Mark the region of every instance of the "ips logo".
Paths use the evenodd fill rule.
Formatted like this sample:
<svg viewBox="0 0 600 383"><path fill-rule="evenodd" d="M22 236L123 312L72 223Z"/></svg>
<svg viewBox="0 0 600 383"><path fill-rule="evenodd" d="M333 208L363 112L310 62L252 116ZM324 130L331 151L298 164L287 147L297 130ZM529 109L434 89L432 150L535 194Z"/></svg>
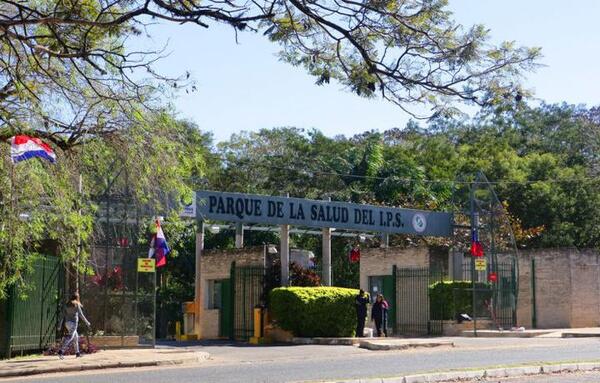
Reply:
<svg viewBox="0 0 600 383"><path fill-rule="evenodd" d="M427 226L427 222L425 217L422 213L417 213L413 216L412 221L412 225L415 231L419 233L420 233L424 232Z"/></svg>

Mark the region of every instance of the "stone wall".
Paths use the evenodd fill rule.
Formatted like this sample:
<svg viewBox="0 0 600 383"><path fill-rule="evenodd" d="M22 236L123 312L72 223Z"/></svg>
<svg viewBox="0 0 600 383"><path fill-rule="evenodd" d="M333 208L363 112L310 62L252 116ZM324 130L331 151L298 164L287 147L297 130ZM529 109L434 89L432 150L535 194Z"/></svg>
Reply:
<svg viewBox="0 0 600 383"><path fill-rule="evenodd" d="M412 247L406 248L391 247L387 248L371 248L365 249L361 252L360 269L360 288L369 292L369 276L377 276L392 275L394 265L398 268L406 268L429 267L430 255L428 247ZM418 299L422 302L427 302L427 289L428 279L418 279L424 283L423 288L415 288L414 284L407 283L407 279L396 279L396 289L397 293L395 302L391 302L396 308L405 307ZM425 318L422 320L427 321L429 309L428 305L419 306L410 313L402 310L396 310L396 323L400 326L411 321L416 317ZM417 299L416 294L423 295Z"/></svg>
<svg viewBox="0 0 600 383"><path fill-rule="evenodd" d="M591 327L600 326L600 253L595 250L580 250L573 248L563 248L559 249L520 250L518 254L518 280L517 327L533 328L534 307L535 307L536 327L541 329L548 328ZM394 264L398 267L428 267L430 260L428 248L418 248L382 248L364 249L361 256L360 273L360 287L367 291L369 276L391 275ZM396 307L402 307L401 294L397 295ZM532 259L535 265L535 283L532 279ZM402 314L397 312L398 323L402 323ZM534 297L532 287L535 285L535 306L533 301ZM397 292L402 291L403 286L397 286ZM486 280L484 275L480 280ZM404 298L411 299L410 295Z"/></svg>
<svg viewBox="0 0 600 383"><path fill-rule="evenodd" d="M585 327L594 327L600 325L600 268L598 260L598 252L594 250L580 250L573 248L562 248L560 249L538 249L519 252L519 290L517 312L517 321L519 326L533 327L533 311L535 307L536 328ZM535 266L535 283L532 279L532 259ZM535 306L533 301L533 289L535 285Z"/></svg>
<svg viewBox="0 0 600 383"><path fill-rule="evenodd" d="M205 339L219 338L220 310L216 309L208 309L208 281L215 280L230 279L231 264L235 261L237 265L243 266L258 265L263 265L263 260L264 248L262 246L249 248L222 250L207 250L202 253L200 265L200 287L201 291L199 304L200 322L200 338Z"/></svg>
<svg viewBox="0 0 600 383"><path fill-rule="evenodd" d="M369 276L391 275L393 271L394 264L399 268L407 267L425 267L429 266L429 249L425 247L412 247L406 248L390 247L388 248L367 248L361 250L360 269L360 288L368 291Z"/></svg>
<svg viewBox="0 0 600 383"><path fill-rule="evenodd" d="M587 250L571 255L571 265L570 269L571 273L571 327L596 327L600 325L600 276L598 260L598 252Z"/></svg>

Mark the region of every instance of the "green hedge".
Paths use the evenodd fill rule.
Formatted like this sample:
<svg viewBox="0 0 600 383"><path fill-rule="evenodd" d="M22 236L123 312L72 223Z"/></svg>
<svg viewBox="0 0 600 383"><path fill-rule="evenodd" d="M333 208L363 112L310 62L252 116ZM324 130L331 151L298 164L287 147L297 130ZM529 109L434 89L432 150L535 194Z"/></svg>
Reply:
<svg viewBox="0 0 600 383"><path fill-rule="evenodd" d="M430 309L431 319L436 320L454 320L457 314L465 313L473 317L472 302L472 295L471 291L472 285L472 281L445 281L435 283L429 286ZM491 284L483 282L479 282L475 284L476 289L475 316L487 316L485 301L490 299L492 295Z"/></svg>
<svg viewBox="0 0 600 383"><path fill-rule="evenodd" d="M292 332L295 336L304 337L347 337L354 336L356 324L355 296L359 293L356 289L333 287L287 287L274 289L270 292L269 309L279 327Z"/></svg>

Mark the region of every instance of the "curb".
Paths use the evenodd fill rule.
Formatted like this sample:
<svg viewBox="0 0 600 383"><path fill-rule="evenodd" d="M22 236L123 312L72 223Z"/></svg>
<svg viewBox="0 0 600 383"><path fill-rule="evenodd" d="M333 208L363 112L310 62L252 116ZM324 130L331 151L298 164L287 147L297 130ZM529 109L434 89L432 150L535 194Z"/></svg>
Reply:
<svg viewBox="0 0 600 383"><path fill-rule="evenodd" d="M600 337L600 333L579 333L563 332L561 335L562 338L591 338Z"/></svg>
<svg viewBox="0 0 600 383"><path fill-rule="evenodd" d="M371 341L361 341L358 347L374 351L401 350L416 348L431 348L445 346L454 347L454 342L448 341L426 342L414 342L396 343L398 344L390 343L375 343Z"/></svg>
<svg viewBox="0 0 600 383"><path fill-rule="evenodd" d="M491 378L504 378L524 376L543 375L566 373L596 371L600 371L600 363L572 363L570 364L542 365L523 366L519 367L503 368L486 369L467 371L459 371L409 375L393 377L377 378L369 378L325 381L322 383L438 383L459 381L480 380Z"/></svg>
<svg viewBox="0 0 600 383"><path fill-rule="evenodd" d="M316 337L312 338L294 337L291 341L292 344L301 345L345 345L350 346L360 343L361 338L352 337L342 338Z"/></svg>
<svg viewBox="0 0 600 383"><path fill-rule="evenodd" d="M484 338L534 338L555 333L555 331L541 331L533 333L531 332L505 331L497 331L481 330L477 330L477 337ZM473 330L468 331L464 331L457 336L459 336L471 338L476 336Z"/></svg>
<svg viewBox="0 0 600 383"><path fill-rule="evenodd" d="M53 373L76 372L92 370L119 368L151 367L158 366L169 366L196 363L209 359L209 354L205 352L196 352L196 356L192 357L168 360L155 360L139 362L110 362L106 363L60 366L41 368L33 368L8 371L0 371L0 378L18 377L43 374Z"/></svg>

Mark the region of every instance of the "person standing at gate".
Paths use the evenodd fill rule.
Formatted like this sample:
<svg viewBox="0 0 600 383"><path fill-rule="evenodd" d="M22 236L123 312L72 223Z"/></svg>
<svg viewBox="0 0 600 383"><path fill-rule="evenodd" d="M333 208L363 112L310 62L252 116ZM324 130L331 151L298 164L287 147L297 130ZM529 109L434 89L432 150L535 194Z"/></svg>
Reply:
<svg viewBox="0 0 600 383"><path fill-rule="evenodd" d="M91 325L83 313L81 301L78 293L71 294L70 300L66 304L64 311L63 324L66 328L67 334L63 339L63 343L58 353L60 359L64 359L64 353L73 341L77 359L80 355L81 357L79 347L79 338L77 330L78 328L79 319L83 320L89 328Z"/></svg>
<svg viewBox="0 0 600 383"><path fill-rule="evenodd" d="M372 307L371 316L371 320L375 322L377 332L377 336L381 338L382 332L386 338L387 336L387 316L389 305L382 294L378 294L375 302Z"/></svg>
<svg viewBox="0 0 600 383"><path fill-rule="evenodd" d="M364 337L364 333L365 321L367 314L367 304L369 301L368 295L363 291L365 290L360 289L359 293L355 299L355 304L356 308L357 318L356 337Z"/></svg>

